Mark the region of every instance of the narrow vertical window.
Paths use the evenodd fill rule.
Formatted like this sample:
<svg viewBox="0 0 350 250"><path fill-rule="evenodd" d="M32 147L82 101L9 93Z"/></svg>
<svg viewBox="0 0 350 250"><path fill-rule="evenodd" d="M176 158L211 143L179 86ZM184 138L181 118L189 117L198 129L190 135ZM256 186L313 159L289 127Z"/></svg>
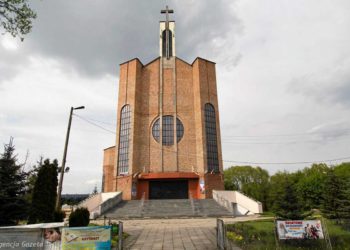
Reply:
<svg viewBox="0 0 350 250"><path fill-rule="evenodd" d="M126 105L121 109L120 128L119 138L118 165L118 175L122 174L126 174L128 173L129 163L129 144L130 124L131 112L130 105Z"/></svg>
<svg viewBox="0 0 350 250"><path fill-rule="evenodd" d="M207 159L207 168L208 172L215 172L215 173L219 172L218 148L217 144L216 117L215 110L212 104L208 103L206 104L205 105L205 123L206 137Z"/></svg>
<svg viewBox="0 0 350 250"><path fill-rule="evenodd" d="M166 54L166 31L165 29L162 33L162 56L164 57L168 56ZM172 33L169 29L168 31L169 41L168 49L169 47L169 55L171 58L172 54Z"/></svg>

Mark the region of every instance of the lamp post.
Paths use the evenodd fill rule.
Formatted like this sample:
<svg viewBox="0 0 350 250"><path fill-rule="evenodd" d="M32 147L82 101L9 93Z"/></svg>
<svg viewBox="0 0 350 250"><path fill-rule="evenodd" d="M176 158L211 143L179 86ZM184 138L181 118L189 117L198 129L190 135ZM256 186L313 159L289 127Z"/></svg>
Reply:
<svg viewBox="0 0 350 250"><path fill-rule="evenodd" d="M58 190L57 195L56 205L56 209L57 211L60 210L61 202L61 196L63 180L65 169L66 160L67 152L68 145L70 132L71 124L72 120L73 110L83 109L86 107L82 106L80 106L75 108L71 106L69 119L68 126L66 136L65 145L64 150L63 157L60 174Z"/></svg>

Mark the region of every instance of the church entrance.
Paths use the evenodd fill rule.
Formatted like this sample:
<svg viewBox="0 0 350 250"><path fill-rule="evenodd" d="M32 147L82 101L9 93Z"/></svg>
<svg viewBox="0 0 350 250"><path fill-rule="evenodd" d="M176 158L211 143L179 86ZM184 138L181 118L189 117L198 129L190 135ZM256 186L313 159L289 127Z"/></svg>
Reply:
<svg viewBox="0 0 350 250"><path fill-rule="evenodd" d="M155 180L149 182L149 199L188 199L188 180Z"/></svg>

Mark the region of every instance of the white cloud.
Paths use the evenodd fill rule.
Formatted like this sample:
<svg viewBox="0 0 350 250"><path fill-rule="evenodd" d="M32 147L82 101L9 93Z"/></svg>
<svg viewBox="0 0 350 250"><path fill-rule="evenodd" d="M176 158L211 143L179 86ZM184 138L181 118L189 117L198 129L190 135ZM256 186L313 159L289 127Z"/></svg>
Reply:
<svg viewBox="0 0 350 250"><path fill-rule="evenodd" d="M79 76L73 70L69 75L61 67L68 67L60 62L49 58L31 57L27 68L21 70L15 77L10 80L3 82L3 89L0 93L1 105L0 142L7 143L11 135L14 137L14 141L20 160L24 159L26 151L30 150L30 156L28 160L29 165L36 163L40 156L51 159L56 158L61 162L70 106L76 106L85 105L87 109L75 111L81 116L115 123L115 116L114 107L117 95L116 76L106 75L98 79ZM72 169L65 176L63 192L91 192L92 188L84 183L94 177L98 176L102 178L102 165L103 149L114 144L115 136L91 125L73 116L73 118L67 161L67 165ZM70 183L76 183L79 185L66 185Z"/></svg>
<svg viewBox="0 0 350 250"><path fill-rule="evenodd" d="M168 5L175 10L177 55L189 61L198 56L216 61L218 88L224 159L237 161L270 162L310 161L320 159L330 159L348 155L349 137L339 132L350 124L349 93L350 32L350 2L346 0L330 1L323 0L297 1L284 0L252 1L225 1L210 2L179 1L169 1ZM12 135L21 160L30 149L29 163L35 164L40 155L61 160L70 106L86 105L86 110L76 110L78 115L115 124L118 86L118 64L135 56L146 62L158 56L158 22L161 17L159 10L164 7L164 3L107 1L97 4L93 1L44 1L32 3L38 13L32 33L27 36L22 44L14 40L4 42L5 37L0 37L0 142L6 143ZM115 135L88 124L77 117L73 117L67 164L71 169L64 179L64 193L90 193L95 185L90 181L102 179L102 167L103 149L115 144ZM290 170L305 166L301 165L262 165L272 172L286 168ZM328 137L303 135L311 131L332 134ZM114 127L107 124L100 124L113 131ZM225 167L235 164L226 162ZM84 4L84 12L80 11Z"/></svg>
<svg viewBox="0 0 350 250"><path fill-rule="evenodd" d="M8 50L13 51L17 50L19 46L18 44L18 40L13 39L13 37L7 34L5 36L4 34L2 38L1 36L1 44L4 49Z"/></svg>

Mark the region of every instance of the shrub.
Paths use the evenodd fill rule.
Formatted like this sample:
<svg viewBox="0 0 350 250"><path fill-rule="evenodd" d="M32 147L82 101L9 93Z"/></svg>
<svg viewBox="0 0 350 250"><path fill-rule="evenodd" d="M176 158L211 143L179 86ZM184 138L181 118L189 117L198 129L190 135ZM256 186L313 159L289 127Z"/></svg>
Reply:
<svg viewBox="0 0 350 250"><path fill-rule="evenodd" d="M78 208L70 214L69 219L69 226L72 227L88 226L90 218L89 220L89 218L90 214L87 208Z"/></svg>
<svg viewBox="0 0 350 250"><path fill-rule="evenodd" d="M58 210L56 210L54 213L54 222L63 222L65 217L65 212L61 210L56 211Z"/></svg>

